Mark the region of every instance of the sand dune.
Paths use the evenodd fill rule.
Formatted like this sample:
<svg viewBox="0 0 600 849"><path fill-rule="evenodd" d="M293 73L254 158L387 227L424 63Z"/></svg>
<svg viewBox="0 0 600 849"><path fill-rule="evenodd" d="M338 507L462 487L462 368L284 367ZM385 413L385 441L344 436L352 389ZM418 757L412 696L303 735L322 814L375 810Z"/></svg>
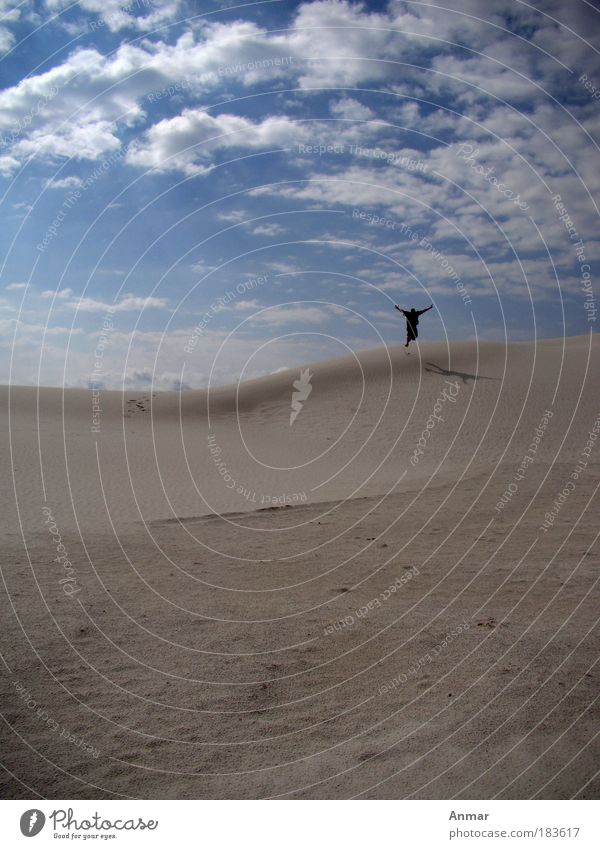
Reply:
<svg viewBox="0 0 600 849"><path fill-rule="evenodd" d="M504 457L516 457L526 446L545 408L552 406L554 417L537 459L551 460L566 434L561 457L571 461L580 446L568 433L574 408L583 425L595 418L593 391L579 398L590 355L586 337L576 337L563 346L558 339L532 344L453 343L448 350L442 343L423 345L408 356L403 347L383 349L310 366L312 390L291 427L290 418L293 383L299 376L299 369L208 392L142 394L101 391L95 419L91 391L18 388L2 389L2 408L9 419L18 508L25 522L38 523L43 493L59 514L62 522L97 529L139 521L249 510L271 505L273 498L295 504L385 494L429 479L451 481L492 467ZM415 448L439 397L442 401L427 449L411 464ZM14 518L13 495L9 490L3 515ZM5 470L11 469L9 455L4 458Z"/></svg>
<svg viewBox="0 0 600 849"><path fill-rule="evenodd" d="M298 368L232 387L180 393L129 393L2 387L2 414L9 437L2 453L5 560L3 705L13 732L4 727L4 793L11 796L88 797L363 797L384 798L591 797L598 793L597 708L597 511L600 349L597 340L587 336L530 343L435 343L371 351L309 366L310 393ZM294 391L302 398L290 425Z"/></svg>

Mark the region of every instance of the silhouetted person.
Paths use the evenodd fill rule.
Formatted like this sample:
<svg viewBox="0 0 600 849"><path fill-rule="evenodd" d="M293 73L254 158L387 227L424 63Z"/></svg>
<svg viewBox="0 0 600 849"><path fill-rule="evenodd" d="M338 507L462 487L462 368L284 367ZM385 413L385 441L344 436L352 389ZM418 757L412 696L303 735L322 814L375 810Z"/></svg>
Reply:
<svg viewBox="0 0 600 849"><path fill-rule="evenodd" d="M406 317L406 340L405 347L409 346L410 341L415 341L418 335L417 326L421 315L433 308L433 303L429 307L419 311L413 308L407 311L401 308L397 305L394 306L398 310Z"/></svg>

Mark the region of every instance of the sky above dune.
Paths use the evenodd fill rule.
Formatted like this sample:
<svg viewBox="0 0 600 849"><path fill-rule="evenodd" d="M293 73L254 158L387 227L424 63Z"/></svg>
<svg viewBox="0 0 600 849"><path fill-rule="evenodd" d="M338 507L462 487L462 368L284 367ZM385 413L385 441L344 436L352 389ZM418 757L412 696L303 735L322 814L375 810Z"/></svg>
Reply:
<svg viewBox="0 0 600 849"><path fill-rule="evenodd" d="M426 2L316 2L194 3L183 0L42 0L0 1L0 173L2 208L0 288L4 383L165 389L234 381L366 348L405 341L403 323L393 306L435 306L421 321L421 339L519 340L588 333L595 328L600 254L597 201L600 196L600 5L586 0L499 0L446 0L442 8Z"/></svg>

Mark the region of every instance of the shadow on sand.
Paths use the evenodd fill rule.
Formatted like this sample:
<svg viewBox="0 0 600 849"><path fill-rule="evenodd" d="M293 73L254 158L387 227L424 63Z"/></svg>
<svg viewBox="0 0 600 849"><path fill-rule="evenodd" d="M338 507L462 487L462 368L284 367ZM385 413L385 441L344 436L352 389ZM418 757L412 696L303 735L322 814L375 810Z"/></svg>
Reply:
<svg viewBox="0 0 600 849"><path fill-rule="evenodd" d="M426 366L431 366L431 368L425 368L426 371L446 377L452 376L461 378L463 383L466 384L470 380L476 381L479 380L490 380L499 381L500 378L489 377L481 375L477 375L455 371L445 369L434 363L428 362Z"/></svg>

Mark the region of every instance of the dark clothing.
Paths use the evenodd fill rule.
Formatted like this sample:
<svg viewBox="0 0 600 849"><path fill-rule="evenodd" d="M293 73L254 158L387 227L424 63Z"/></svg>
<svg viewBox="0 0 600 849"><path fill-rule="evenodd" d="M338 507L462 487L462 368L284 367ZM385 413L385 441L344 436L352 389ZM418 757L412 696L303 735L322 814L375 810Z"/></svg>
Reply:
<svg viewBox="0 0 600 849"><path fill-rule="evenodd" d="M420 311L413 309L409 311L402 310L403 313L406 319L407 331L407 339L414 340L417 338L418 334L417 326L419 322L419 317L425 310Z"/></svg>
<svg viewBox="0 0 600 849"><path fill-rule="evenodd" d="M422 310L417 310L413 308L410 310L405 310L396 305L394 306L405 316L406 322L406 329L407 335L405 347L409 346L410 341L416 341L418 334L417 326L419 322L419 316L433 308L433 303L432 305Z"/></svg>

